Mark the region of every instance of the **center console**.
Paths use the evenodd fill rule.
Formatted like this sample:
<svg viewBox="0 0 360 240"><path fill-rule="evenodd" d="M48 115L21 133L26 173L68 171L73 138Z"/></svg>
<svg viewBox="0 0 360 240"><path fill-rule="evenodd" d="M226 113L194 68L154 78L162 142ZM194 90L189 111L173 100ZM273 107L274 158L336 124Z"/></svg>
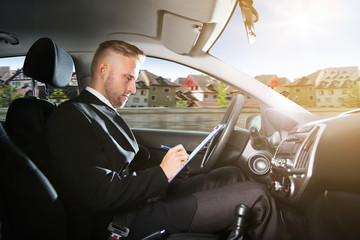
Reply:
<svg viewBox="0 0 360 240"><path fill-rule="evenodd" d="M270 188L275 195L280 198L286 198L287 200L294 201L300 198L312 174L312 166L313 164L316 146L325 125L319 124L317 125L307 125L292 129L289 133L287 137L283 139L279 145L271 162L271 177Z"/></svg>

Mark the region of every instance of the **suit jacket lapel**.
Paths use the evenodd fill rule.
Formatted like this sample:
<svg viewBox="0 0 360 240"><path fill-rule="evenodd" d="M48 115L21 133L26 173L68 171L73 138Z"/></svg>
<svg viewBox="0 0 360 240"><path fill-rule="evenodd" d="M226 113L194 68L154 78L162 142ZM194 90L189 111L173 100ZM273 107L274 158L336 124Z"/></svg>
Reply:
<svg viewBox="0 0 360 240"><path fill-rule="evenodd" d="M123 136L128 142L129 144L132 148L135 153L137 153L139 149L138 144L135 137L133 133L129 127L119 114L115 110L111 108L101 101L95 96L89 92L87 91L82 91L80 95L79 94L79 99L85 103L87 103L99 116L101 115L107 119L110 122L116 126L118 125L117 130L121 132Z"/></svg>

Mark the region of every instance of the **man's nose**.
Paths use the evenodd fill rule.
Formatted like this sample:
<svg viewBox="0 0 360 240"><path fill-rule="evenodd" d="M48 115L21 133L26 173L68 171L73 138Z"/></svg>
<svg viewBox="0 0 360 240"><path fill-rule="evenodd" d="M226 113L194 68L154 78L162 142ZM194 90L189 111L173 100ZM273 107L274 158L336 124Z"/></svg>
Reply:
<svg viewBox="0 0 360 240"><path fill-rule="evenodd" d="M135 94L136 92L136 85L135 81L130 81L129 84L129 93L131 94Z"/></svg>

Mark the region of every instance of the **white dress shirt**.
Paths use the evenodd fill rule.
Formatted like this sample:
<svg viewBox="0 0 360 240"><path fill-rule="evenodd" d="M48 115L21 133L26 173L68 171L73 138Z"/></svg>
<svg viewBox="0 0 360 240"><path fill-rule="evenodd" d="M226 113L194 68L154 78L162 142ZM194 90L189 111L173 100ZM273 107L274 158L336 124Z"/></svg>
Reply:
<svg viewBox="0 0 360 240"><path fill-rule="evenodd" d="M106 98L100 93L94 89L88 86L87 86L85 90L89 91L91 93L97 97L97 98L108 106L115 110L117 113L117 109L114 108L107 98Z"/></svg>

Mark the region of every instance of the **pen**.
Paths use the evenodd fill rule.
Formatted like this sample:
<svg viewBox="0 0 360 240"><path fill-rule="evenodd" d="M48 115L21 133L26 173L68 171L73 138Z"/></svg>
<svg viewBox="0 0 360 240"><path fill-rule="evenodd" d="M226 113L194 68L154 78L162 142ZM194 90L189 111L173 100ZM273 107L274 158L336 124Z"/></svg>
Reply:
<svg viewBox="0 0 360 240"><path fill-rule="evenodd" d="M164 145L161 145L161 149L162 148L166 150L170 150L172 148Z"/></svg>

